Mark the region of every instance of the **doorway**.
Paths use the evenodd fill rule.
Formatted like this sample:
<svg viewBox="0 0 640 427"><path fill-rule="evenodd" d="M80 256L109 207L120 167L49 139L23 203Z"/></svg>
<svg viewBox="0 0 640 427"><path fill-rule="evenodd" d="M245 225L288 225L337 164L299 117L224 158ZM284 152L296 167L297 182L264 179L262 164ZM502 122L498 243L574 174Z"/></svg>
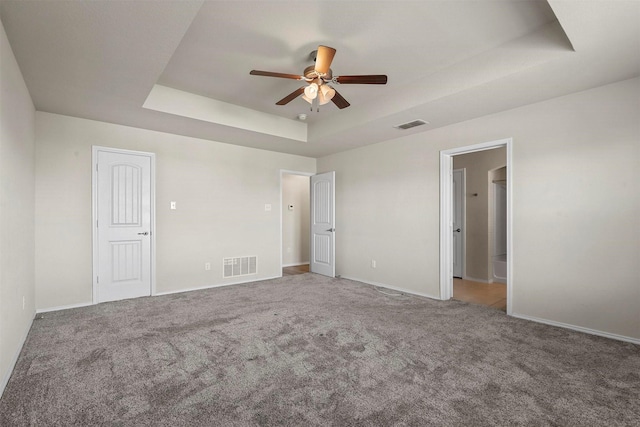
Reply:
<svg viewBox="0 0 640 427"><path fill-rule="evenodd" d="M299 270L304 269L303 265L308 265L308 271L335 278L335 171L318 174L312 174L304 172L281 170L280 203L281 223L281 267L290 269L286 273L283 269L283 275L291 271L291 267L297 266ZM286 186L288 181L303 181L303 185L307 185L308 193L298 190L291 194L286 193ZM295 212L302 214L304 219L299 220L298 224L308 224L308 233L295 224L295 220L288 221L296 216ZM296 244L299 250L298 259L295 258ZM301 176L305 179L296 178ZM286 199L292 197L291 201Z"/></svg>
<svg viewBox="0 0 640 427"><path fill-rule="evenodd" d="M506 289L506 301L502 300L501 304L506 306L506 313L511 315L512 263L513 258L511 224L512 211L511 206L511 147L512 139L507 139L441 151L440 200L441 217L440 224L440 281L441 299L447 300L453 297L456 291L456 299L470 298L469 302L484 303L500 309L499 294L501 289L503 296ZM493 188L490 179L489 168L483 172L483 179L475 178L477 182L473 183L469 169L463 162L454 162L456 156L472 158L472 153L478 153L488 158L497 156L499 148L507 154L499 154L505 157L505 176L501 183L505 189L503 194L506 209L504 213L505 225L503 245L504 273L506 284L494 283L493 277L492 252L495 248L495 228L489 224L490 208L493 202L492 198ZM463 227L453 226L456 222L454 204L455 187L454 180L454 169L467 169L467 179L464 197L468 221L462 220ZM455 241L458 232L465 243L462 279L454 279ZM480 254L472 259L465 259L474 252L474 244L480 247ZM474 209L480 209L484 216L472 215ZM478 232L483 240L477 240ZM460 298L460 292L467 295ZM454 292L454 280L456 287Z"/></svg>
<svg viewBox="0 0 640 427"><path fill-rule="evenodd" d="M310 249L310 180L311 174L296 172L282 171L281 176L281 260L282 274L287 275L309 271Z"/></svg>
<svg viewBox="0 0 640 427"><path fill-rule="evenodd" d="M154 229L155 155L150 153L93 146L93 178L92 183L93 207L93 304L98 303L154 295L155 236Z"/></svg>

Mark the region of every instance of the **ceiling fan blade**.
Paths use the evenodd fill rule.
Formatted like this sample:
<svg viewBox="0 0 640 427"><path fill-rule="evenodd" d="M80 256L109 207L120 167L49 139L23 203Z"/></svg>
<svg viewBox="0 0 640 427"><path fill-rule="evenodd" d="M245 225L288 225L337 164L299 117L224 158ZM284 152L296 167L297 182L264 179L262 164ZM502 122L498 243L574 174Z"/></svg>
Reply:
<svg viewBox="0 0 640 427"><path fill-rule="evenodd" d="M256 70L251 70L249 75L266 76L272 77L285 78L299 80L304 80L306 79L302 76L298 75L281 73L264 71Z"/></svg>
<svg viewBox="0 0 640 427"><path fill-rule="evenodd" d="M355 75L353 76L339 76L334 79L337 83L342 84L387 84L387 75Z"/></svg>
<svg viewBox="0 0 640 427"><path fill-rule="evenodd" d="M320 45L317 51L315 63L315 71L321 75L325 75L329 72L330 66L335 55L336 50L330 47Z"/></svg>
<svg viewBox="0 0 640 427"><path fill-rule="evenodd" d="M351 105L350 104L350 103L346 101L346 99L341 96L336 90L335 94L331 100L339 109L343 109Z"/></svg>
<svg viewBox="0 0 640 427"><path fill-rule="evenodd" d="M276 103L276 105L285 105L292 101L294 99L301 95L304 91L305 87L301 87L285 97Z"/></svg>

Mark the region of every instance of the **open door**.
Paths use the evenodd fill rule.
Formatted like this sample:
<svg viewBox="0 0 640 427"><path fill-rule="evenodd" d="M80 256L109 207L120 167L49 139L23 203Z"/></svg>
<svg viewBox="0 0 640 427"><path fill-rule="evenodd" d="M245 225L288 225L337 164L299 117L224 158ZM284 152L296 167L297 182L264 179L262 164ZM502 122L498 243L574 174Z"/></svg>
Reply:
<svg viewBox="0 0 640 427"><path fill-rule="evenodd" d="M463 250L464 246L464 223L465 169L457 169L453 171L453 185L452 189L453 193L452 201L453 219L452 240L453 246L453 278L463 278L464 252Z"/></svg>
<svg viewBox="0 0 640 427"><path fill-rule="evenodd" d="M310 191L311 207L310 211L311 215L310 234L311 232L310 253L310 272L335 278L335 172L322 173L311 177L311 187Z"/></svg>

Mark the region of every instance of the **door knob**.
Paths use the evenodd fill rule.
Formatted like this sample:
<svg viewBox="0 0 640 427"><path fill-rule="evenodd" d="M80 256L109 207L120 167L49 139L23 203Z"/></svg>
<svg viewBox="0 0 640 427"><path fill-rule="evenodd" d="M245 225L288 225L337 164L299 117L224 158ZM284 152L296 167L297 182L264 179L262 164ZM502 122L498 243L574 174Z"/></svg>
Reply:
<svg viewBox="0 0 640 427"><path fill-rule="evenodd" d="M325 231L331 232L335 232L335 228L331 228Z"/></svg>
<svg viewBox="0 0 640 427"><path fill-rule="evenodd" d="M144 236L149 235L149 232L145 231L146 232L137 233L138 235L142 235Z"/></svg>
<svg viewBox="0 0 640 427"><path fill-rule="evenodd" d="M454 230L456 232L461 232L461 228L456 228L458 229Z"/></svg>

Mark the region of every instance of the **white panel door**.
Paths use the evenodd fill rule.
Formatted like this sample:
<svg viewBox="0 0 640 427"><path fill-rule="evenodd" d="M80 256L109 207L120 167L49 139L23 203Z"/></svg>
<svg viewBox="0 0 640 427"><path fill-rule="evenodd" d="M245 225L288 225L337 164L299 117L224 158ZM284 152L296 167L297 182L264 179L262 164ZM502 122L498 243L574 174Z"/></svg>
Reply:
<svg viewBox="0 0 640 427"><path fill-rule="evenodd" d="M463 233L462 229L464 220L465 169L458 169L453 171L453 204L452 208L453 212L453 237L452 241L453 245L453 276L459 278L463 278L463 266L464 262L463 255Z"/></svg>
<svg viewBox="0 0 640 427"><path fill-rule="evenodd" d="M335 277L335 195L334 191L335 181L335 171L311 176L311 187L310 191L311 205L311 215L310 270L311 272L320 274L331 277Z"/></svg>
<svg viewBox="0 0 640 427"><path fill-rule="evenodd" d="M118 152L98 151L97 160L97 219L96 223L97 231L97 254L93 255L97 257L97 302L103 302L151 295L151 216L152 212L151 193L151 156Z"/></svg>

